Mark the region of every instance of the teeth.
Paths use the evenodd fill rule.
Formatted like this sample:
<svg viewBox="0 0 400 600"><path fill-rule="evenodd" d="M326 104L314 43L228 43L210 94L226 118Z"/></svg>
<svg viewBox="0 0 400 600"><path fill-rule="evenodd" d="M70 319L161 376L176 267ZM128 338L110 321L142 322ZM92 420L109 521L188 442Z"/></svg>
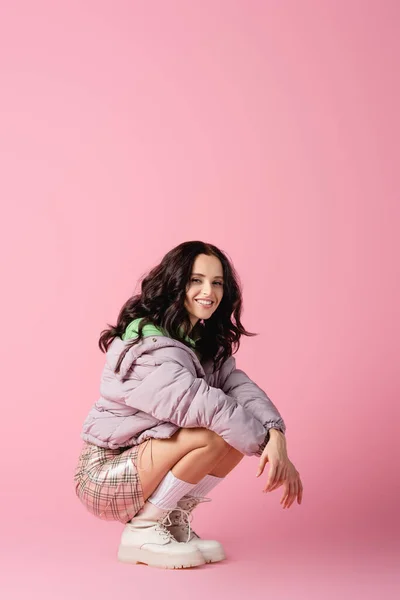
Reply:
<svg viewBox="0 0 400 600"><path fill-rule="evenodd" d="M198 303L207 305L211 305L213 303L210 301L206 301L196 300Z"/></svg>

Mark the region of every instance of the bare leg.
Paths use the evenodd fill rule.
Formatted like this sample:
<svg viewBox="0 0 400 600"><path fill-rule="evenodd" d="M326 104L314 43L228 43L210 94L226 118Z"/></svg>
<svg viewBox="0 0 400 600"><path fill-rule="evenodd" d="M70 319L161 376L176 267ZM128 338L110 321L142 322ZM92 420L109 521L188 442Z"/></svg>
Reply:
<svg viewBox="0 0 400 600"><path fill-rule="evenodd" d="M229 451L212 470L209 474L218 477L225 477L229 472L235 468L244 457L244 455L234 448L232 446Z"/></svg>
<svg viewBox="0 0 400 600"><path fill-rule="evenodd" d="M141 482L145 501L152 494L169 470L178 478L190 483L197 483L217 465L232 448L225 440L213 432L203 428L180 428L171 438L163 440L156 439L152 440L152 463L151 465L150 444L143 443L139 449L138 472Z"/></svg>

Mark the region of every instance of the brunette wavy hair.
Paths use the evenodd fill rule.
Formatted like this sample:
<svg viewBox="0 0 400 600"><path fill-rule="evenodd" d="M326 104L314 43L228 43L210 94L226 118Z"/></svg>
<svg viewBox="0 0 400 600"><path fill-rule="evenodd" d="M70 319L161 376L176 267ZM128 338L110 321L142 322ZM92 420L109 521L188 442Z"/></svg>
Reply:
<svg viewBox="0 0 400 600"><path fill-rule="evenodd" d="M151 323L164 329L169 336L192 349L192 345L183 338L191 331L190 337L197 336L196 349L201 353L201 361L211 359L213 363L213 372L220 368L223 362L239 349L241 335L254 336L259 334L247 331L241 323L242 301L242 294L238 276L231 262L225 254L214 245L200 241L187 241L175 247L166 254L158 265L142 278L141 293L130 297L122 307L115 326L107 324L109 328L101 332L99 347L105 353L116 336L122 337L129 323L136 318L142 318L139 324L137 337L125 347L119 358L115 370L118 374L122 360L129 349L143 338L142 330L145 325ZM190 281L194 261L199 254L214 255L222 262L224 280L222 300L214 313L207 319L198 321L192 331L189 315L184 305L186 294Z"/></svg>

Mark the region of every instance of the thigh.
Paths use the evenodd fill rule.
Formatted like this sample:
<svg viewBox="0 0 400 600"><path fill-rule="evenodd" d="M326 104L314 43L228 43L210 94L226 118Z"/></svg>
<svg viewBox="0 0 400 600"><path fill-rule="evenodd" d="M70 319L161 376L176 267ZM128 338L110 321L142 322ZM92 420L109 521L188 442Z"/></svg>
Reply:
<svg viewBox="0 0 400 600"><path fill-rule="evenodd" d="M194 449L212 445L214 452L217 445L221 450L221 455L226 453L232 448L225 440L213 432L204 428L181 428L171 438L165 439L149 439L139 445L138 459L136 467L141 482L144 499L147 499L172 467L187 454Z"/></svg>

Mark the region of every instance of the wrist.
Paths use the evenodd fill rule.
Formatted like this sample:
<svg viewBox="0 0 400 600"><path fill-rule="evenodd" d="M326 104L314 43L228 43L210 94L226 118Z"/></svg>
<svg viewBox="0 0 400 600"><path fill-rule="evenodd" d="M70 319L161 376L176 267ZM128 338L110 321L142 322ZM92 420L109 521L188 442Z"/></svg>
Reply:
<svg viewBox="0 0 400 600"><path fill-rule="evenodd" d="M279 429L273 428L271 428L267 431L269 431L271 437L274 436L279 436L279 435L284 437L284 433Z"/></svg>
<svg viewBox="0 0 400 600"><path fill-rule="evenodd" d="M272 428L268 430L268 440L280 440L284 442L286 445L286 438L284 433L279 429Z"/></svg>

